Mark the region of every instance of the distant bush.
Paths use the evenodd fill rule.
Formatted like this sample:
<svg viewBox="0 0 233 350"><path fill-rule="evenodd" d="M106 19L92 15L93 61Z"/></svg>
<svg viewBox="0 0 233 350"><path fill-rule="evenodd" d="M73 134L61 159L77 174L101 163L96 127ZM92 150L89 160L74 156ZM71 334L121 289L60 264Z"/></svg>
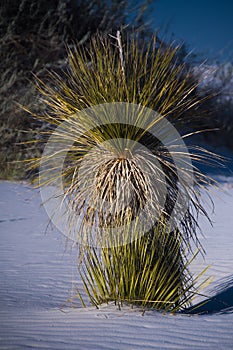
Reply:
<svg viewBox="0 0 233 350"><path fill-rule="evenodd" d="M204 129L217 129L203 133L202 137L205 142L214 148L224 147L230 150L233 150L233 64L228 62L228 63L209 65L194 66L193 71L196 76L199 83L199 92L200 96L204 95L208 93L214 95L204 103L203 108L205 111L205 118L202 118L200 127Z"/></svg>
<svg viewBox="0 0 233 350"><path fill-rule="evenodd" d="M20 108L18 104L29 106L35 111L41 111L44 107L32 82L32 73L41 78L45 78L48 69L60 72L66 67L66 50L65 43L69 45L76 43L87 43L92 34L98 31L108 33L127 25L131 22L137 28L146 31L143 8L147 1L141 3L142 7L133 5L134 1L126 0L105 0L101 1L95 0L19 0L1 1L0 8L0 90L0 132L1 136L0 143L0 178L23 178L27 175L21 162L17 162L42 152L38 145L30 146L21 143L32 139L32 134L37 132L42 126L41 122L32 119Z"/></svg>

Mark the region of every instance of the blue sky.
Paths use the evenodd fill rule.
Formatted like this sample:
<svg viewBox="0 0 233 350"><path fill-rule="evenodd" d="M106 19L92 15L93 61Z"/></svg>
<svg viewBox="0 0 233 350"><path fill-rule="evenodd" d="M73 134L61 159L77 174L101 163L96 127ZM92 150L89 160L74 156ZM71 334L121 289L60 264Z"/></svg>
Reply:
<svg viewBox="0 0 233 350"><path fill-rule="evenodd" d="M156 28L161 27L161 34L166 32L166 36L170 38L172 33L174 33L174 40L184 40L189 46L190 50L194 49L196 53L203 53L204 56L212 57L216 57L220 60L229 60L233 61L233 0L179 0L156 0L154 6L154 10L150 17Z"/></svg>

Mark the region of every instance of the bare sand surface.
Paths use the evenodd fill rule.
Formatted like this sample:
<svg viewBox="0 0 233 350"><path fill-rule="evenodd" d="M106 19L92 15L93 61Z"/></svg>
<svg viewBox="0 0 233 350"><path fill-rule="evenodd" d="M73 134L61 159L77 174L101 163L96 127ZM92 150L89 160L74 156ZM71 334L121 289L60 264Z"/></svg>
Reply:
<svg viewBox="0 0 233 350"><path fill-rule="evenodd" d="M215 309L210 302L203 315L189 315L179 314L175 316L169 314L165 315L155 311L149 311L144 314L138 309L125 306L120 310L113 304L102 306L99 310L93 307L83 308L78 300L74 300L74 309L69 302L69 298L74 297L75 286L82 286L77 276L75 250L64 249L64 237L55 229L47 228L48 218L42 206L39 193L27 184L2 181L0 185L0 274L0 349L18 350L22 349L73 349L77 350L120 349L132 350L139 349L219 349L233 349L233 312L223 307ZM223 180L221 186L224 192L214 191L212 195L215 203L215 211L211 216L213 223L213 228L205 221L201 221L201 225L205 238L200 238L206 250L205 264L213 264L208 271L208 275L215 276L215 280L205 293L213 294L213 290L226 282L229 286L227 293L229 304L233 303L232 271L233 261L233 179Z"/></svg>

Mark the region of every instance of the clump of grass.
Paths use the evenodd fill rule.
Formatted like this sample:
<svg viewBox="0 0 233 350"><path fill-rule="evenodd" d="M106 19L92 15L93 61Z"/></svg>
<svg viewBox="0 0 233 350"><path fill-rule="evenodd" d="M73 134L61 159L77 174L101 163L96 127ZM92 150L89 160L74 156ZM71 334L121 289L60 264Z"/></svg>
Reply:
<svg viewBox="0 0 233 350"><path fill-rule="evenodd" d="M211 153L191 154L177 142L180 134L169 134L167 127L161 127L161 122L168 120L178 127L195 113L200 103L195 93L197 87L190 73L176 61L178 49L171 46L165 46L153 37L150 43L142 45L139 38L133 34L124 40L118 30L116 37L95 36L88 47L80 46L68 51L69 69L65 78L55 73L50 74L50 86L38 79L38 87L48 111L46 114L33 116L54 126L42 135L52 136L42 158L34 159L30 166L33 170L41 164L40 182L41 186L62 184L64 190L61 196L61 202L66 202L69 219L68 237L73 229L77 231L76 241L83 244L85 250L81 249L80 262L81 276L85 289L91 301L96 305L107 300L126 301L165 310L175 311L189 304L196 281L189 272L188 252L192 251L192 245L201 250L196 231L198 227L197 219L199 214L208 216L201 202L200 189L210 181L196 168L191 168L189 162L190 158L202 161L205 156L211 157ZM157 138L152 135L155 128L163 139L172 136L169 145L164 144ZM163 195L162 188L166 188L165 205L161 208L160 199ZM145 212L149 225L139 219L141 210ZM175 226L171 230L169 221L175 207L174 220ZM115 229L126 237L126 242L113 233ZM152 108L158 113L151 119ZM179 164L173 163L178 154ZM155 178L158 186L152 186ZM96 245L102 247L98 252ZM188 203L184 208L183 202Z"/></svg>
<svg viewBox="0 0 233 350"><path fill-rule="evenodd" d="M198 292L208 284L208 279L198 282L200 277L205 273L206 269L202 270L199 274L193 277L189 270L190 265L198 253L198 251L188 259L180 254L181 243L182 239L178 230L168 234L165 225L157 225L149 235L143 235L129 244L125 245L115 242L108 248L96 249L87 245L81 265L79 267L79 271L85 290L90 302L98 308L103 303L108 303L113 300L120 308L124 304L136 305L143 309L155 309L173 313L188 308ZM76 290L84 306L86 305L79 290Z"/></svg>
<svg viewBox="0 0 233 350"><path fill-rule="evenodd" d="M56 115L55 119L47 115L46 120L55 125L64 120L71 115L85 108L103 103L118 102L126 102L138 104L155 110L165 118L175 121L179 120L191 109L195 110L201 102L195 92L197 86L194 81L192 73L186 70L185 66L177 64L176 59L179 47L168 46L162 43L154 36L150 42L141 43L141 39L131 34L124 39L105 37L98 35L93 37L89 47L80 45L68 51L69 64L66 79L54 73L50 73L50 79L53 83L54 88L39 81L39 87L45 102L49 107L51 116ZM119 44L115 39L122 41L122 49L125 48L121 56L119 52Z"/></svg>

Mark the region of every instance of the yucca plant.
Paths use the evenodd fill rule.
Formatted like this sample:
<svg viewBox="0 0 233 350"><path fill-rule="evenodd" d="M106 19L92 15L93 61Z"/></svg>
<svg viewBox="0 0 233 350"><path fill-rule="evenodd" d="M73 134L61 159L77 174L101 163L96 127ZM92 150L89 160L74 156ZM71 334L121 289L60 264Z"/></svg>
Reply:
<svg viewBox="0 0 233 350"><path fill-rule="evenodd" d="M80 46L68 51L69 66L65 78L54 73L50 73L50 85L38 80L38 87L49 110L46 114L37 117L52 125L42 136L50 137L41 160L37 158L30 163L30 167L37 167L41 163L40 186L58 185L58 192L51 191L53 199L58 196L57 208L53 207L55 218L61 217L60 206L67 220L63 232L76 242L81 243L80 270L85 289L94 304L109 300L138 302L145 306L152 305L158 309L177 310L187 304L191 297L190 291L194 285L188 269L189 263L188 255L194 245L201 249L196 233L198 213L207 214L201 203L200 188L209 180L192 166L190 159L201 160L205 157L211 158L211 154L197 155L190 155L174 125L178 128L184 118L190 118L191 111L195 112L200 102L195 93L196 85L193 81L192 76L184 67L176 62L177 48L159 43L154 36L150 43L143 43L134 33L123 41L119 33L115 36L103 37L95 35L89 47ZM43 199L50 199L48 193Z"/></svg>

